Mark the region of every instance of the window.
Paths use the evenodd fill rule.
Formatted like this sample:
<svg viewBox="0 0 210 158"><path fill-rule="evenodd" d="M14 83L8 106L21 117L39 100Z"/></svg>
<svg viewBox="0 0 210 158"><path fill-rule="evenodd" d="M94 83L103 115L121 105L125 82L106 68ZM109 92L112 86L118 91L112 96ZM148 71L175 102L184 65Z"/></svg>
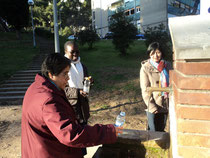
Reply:
<svg viewBox="0 0 210 158"><path fill-rule="evenodd" d="M93 20L95 20L95 11L93 11L93 15L91 16L93 16Z"/></svg>
<svg viewBox="0 0 210 158"><path fill-rule="evenodd" d="M131 9L131 15L135 13L134 9Z"/></svg>
<svg viewBox="0 0 210 158"><path fill-rule="evenodd" d="M190 10L190 6L186 5L185 7L189 12Z"/></svg>
<svg viewBox="0 0 210 158"><path fill-rule="evenodd" d="M185 6L182 2L180 6L180 7L184 9L185 7Z"/></svg>
<svg viewBox="0 0 210 158"><path fill-rule="evenodd" d="M174 7L180 8L180 2L179 1L175 1L173 4Z"/></svg>
<svg viewBox="0 0 210 158"><path fill-rule="evenodd" d="M136 13L139 13L140 11L140 7L137 7L136 9Z"/></svg>
<svg viewBox="0 0 210 158"><path fill-rule="evenodd" d="M129 10L127 10L126 12L125 10L125 15L128 16L129 16Z"/></svg>

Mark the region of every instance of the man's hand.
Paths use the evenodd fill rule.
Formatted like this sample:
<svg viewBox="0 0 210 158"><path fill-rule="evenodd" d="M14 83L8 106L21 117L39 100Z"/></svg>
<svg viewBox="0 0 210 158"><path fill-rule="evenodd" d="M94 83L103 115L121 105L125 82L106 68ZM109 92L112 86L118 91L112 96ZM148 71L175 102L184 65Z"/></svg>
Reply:
<svg viewBox="0 0 210 158"><path fill-rule="evenodd" d="M85 97L89 96L88 95L88 93L87 93L82 90L80 90L80 94Z"/></svg>
<svg viewBox="0 0 210 158"><path fill-rule="evenodd" d="M158 112L158 110L157 110L153 112L153 114L157 114Z"/></svg>
<svg viewBox="0 0 210 158"><path fill-rule="evenodd" d="M123 127L115 127L116 132L116 136L117 136L123 133Z"/></svg>

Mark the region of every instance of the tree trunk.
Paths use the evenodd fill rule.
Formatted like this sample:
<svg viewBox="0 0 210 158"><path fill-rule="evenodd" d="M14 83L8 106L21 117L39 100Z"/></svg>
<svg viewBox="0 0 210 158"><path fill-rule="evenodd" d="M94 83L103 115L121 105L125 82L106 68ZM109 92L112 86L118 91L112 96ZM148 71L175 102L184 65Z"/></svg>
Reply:
<svg viewBox="0 0 210 158"><path fill-rule="evenodd" d="M121 49L120 53L121 51L121 55L125 56L126 54L126 49Z"/></svg>
<svg viewBox="0 0 210 158"><path fill-rule="evenodd" d="M21 40L21 34L20 30L16 30L16 36L17 40Z"/></svg>
<svg viewBox="0 0 210 158"><path fill-rule="evenodd" d="M88 45L89 46L88 48L90 51L93 47L93 43L91 42L89 42Z"/></svg>

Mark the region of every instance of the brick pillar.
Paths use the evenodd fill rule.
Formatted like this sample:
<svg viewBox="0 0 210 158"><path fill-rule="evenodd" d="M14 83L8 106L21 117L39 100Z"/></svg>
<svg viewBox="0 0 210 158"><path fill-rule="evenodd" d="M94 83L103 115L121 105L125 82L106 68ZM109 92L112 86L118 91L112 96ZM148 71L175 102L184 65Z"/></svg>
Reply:
<svg viewBox="0 0 210 158"><path fill-rule="evenodd" d="M177 132L178 154L179 156L188 158L197 157L202 158L206 157L210 157L210 61L202 62L187 62L183 60L176 60L174 66L174 70L170 74L172 87L173 87L175 110L176 114Z"/></svg>
<svg viewBox="0 0 210 158"><path fill-rule="evenodd" d="M175 124L170 124L170 129L174 128L176 130L171 130L172 140L172 150L175 149L177 153L172 157L195 158L210 158L210 43L208 42L210 33L209 25L205 25L210 23L210 16L204 19L201 15L197 16L182 17L169 20L170 28L170 32L172 37L174 50L174 70L170 72L170 84L172 85L173 93L172 97L173 99L172 104L170 105L173 109L172 114L175 113L174 118L170 118ZM190 29L192 26L194 30ZM199 35L205 35L203 37Z"/></svg>

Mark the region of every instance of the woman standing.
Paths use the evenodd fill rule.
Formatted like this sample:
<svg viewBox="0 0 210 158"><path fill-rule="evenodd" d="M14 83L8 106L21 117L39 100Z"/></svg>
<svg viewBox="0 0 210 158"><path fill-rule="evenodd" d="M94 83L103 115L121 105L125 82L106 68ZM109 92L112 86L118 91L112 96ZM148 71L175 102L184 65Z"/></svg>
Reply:
<svg viewBox="0 0 210 158"><path fill-rule="evenodd" d="M149 45L149 46L147 50L147 54L149 55L149 59L144 61L141 63L140 76L140 83L142 94L142 96L144 101L147 106L147 110L146 110L148 121L148 130L155 131L164 131L166 124L167 117L168 113L168 93L164 92L153 92L151 96L150 96L148 90L147 92L147 87L168 87L169 85L169 71L171 67L169 63L163 59L164 54L162 49L158 42L154 42Z"/></svg>

